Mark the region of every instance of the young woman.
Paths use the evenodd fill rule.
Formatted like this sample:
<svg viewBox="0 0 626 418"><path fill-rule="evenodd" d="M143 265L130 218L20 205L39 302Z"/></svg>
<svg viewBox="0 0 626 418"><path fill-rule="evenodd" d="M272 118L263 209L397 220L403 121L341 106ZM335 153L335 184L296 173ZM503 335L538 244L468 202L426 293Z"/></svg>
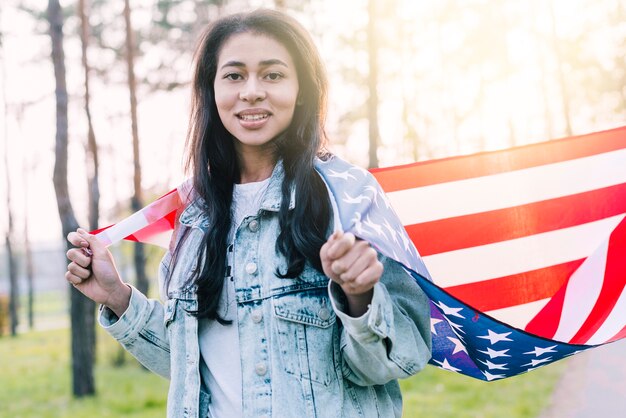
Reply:
<svg viewBox="0 0 626 418"><path fill-rule="evenodd" d="M230 16L212 23L202 40L196 56L191 120L187 148L193 184L189 203L180 215L171 248L162 261L160 271L163 303L148 299L120 278L110 253L95 237L80 229L67 237L75 247L67 253L71 262L65 278L87 296L102 305L99 323L146 367L171 380L168 401L168 417L392 417L401 415L401 396L397 380L421 371L430 357L430 317L426 296L400 265L378 253L369 243L341 230L333 181L348 164L324 151L324 119L327 83L322 63L310 37L298 23L282 13L264 10ZM363 190L352 190L352 195L363 195Z"/></svg>

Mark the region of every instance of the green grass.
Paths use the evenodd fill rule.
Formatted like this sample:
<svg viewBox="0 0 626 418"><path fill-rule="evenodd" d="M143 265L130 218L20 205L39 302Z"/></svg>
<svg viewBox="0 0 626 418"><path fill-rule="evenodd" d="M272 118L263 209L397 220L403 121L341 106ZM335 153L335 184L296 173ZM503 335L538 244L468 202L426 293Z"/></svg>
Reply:
<svg viewBox="0 0 626 418"><path fill-rule="evenodd" d="M490 382L484 382L432 367L428 367L418 375L400 382L404 398L404 417L435 418L536 418L548 404L555 385L563 371L563 361L516 377Z"/></svg>
<svg viewBox="0 0 626 418"><path fill-rule="evenodd" d="M16 338L4 337L0 339L0 357L3 365L0 374L0 394L1 416L17 418L124 417L143 418L164 416L168 381L143 369L127 355L125 365L121 367L112 367L113 360L118 354L118 344L102 332L98 334L98 359L96 369L96 382L97 396L74 400L70 393L69 330L62 330L35 332L20 335Z"/></svg>
<svg viewBox="0 0 626 418"><path fill-rule="evenodd" d="M62 330L23 333L16 338L0 337L0 416L19 418L146 417L165 417L166 398L168 381L144 370L127 354L125 366L113 367L113 361L120 353L118 344L100 330L98 336L98 358L96 370L97 396L77 400L70 395L69 331ZM404 417L471 418L505 417L509 418L536 417L547 404L554 385L563 370L563 366L557 364L517 377L489 383L479 381L430 367L416 376L401 382L404 395Z"/></svg>

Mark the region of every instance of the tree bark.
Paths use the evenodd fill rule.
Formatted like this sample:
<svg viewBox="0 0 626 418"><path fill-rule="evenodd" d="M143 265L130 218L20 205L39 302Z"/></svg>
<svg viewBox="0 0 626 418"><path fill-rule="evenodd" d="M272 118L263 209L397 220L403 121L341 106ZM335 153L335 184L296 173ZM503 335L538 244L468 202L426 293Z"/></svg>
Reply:
<svg viewBox="0 0 626 418"><path fill-rule="evenodd" d="M52 48L51 56L55 73L56 119L55 162L53 178L58 209L64 238L78 227L69 196L67 177L68 149L68 95L66 85L66 73L64 60L63 37L63 15L59 0L49 0L47 11L47 16L50 26L50 33ZM93 303L73 287L70 287L71 297L71 335L73 394L77 397L95 394L95 389L93 373L94 353L94 341L90 336L94 335L94 323L95 315ZM65 240L68 249L72 246Z"/></svg>
<svg viewBox="0 0 626 418"><path fill-rule="evenodd" d="M89 156L88 165L89 222L90 229L94 230L98 228L99 218L99 201L100 197L99 186L99 171L98 150L97 143L92 121L90 106L90 74L91 70L88 58L89 24L86 9L86 0L79 0L79 12L81 23L81 38L82 62L84 73L84 108L88 124L87 152Z"/></svg>
<svg viewBox="0 0 626 418"><path fill-rule="evenodd" d="M369 168L373 168L378 167L377 149L379 142L378 109L378 65L377 54L376 31L376 5L375 0L368 0L368 19L367 36L369 67L368 84L369 92L368 107L369 129Z"/></svg>
<svg viewBox="0 0 626 418"><path fill-rule="evenodd" d="M134 175L134 194L131 200L131 208L134 213L142 208L141 169L139 144L137 114L136 80L134 70L134 53L135 45L131 19L131 12L129 0L125 0L124 15L126 30L126 41L127 63L128 81L130 104L133 151ZM139 243L134 243L134 260L136 279L136 286L142 293L147 294L149 289L149 283L146 276L145 267L145 256L143 244Z"/></svg>
<svg viewBox="0 0 626 418"><path fill-rule="evenodd" d="M28 326L30 330L34 330L34 271L32 258L32 254L29 236L29 221L27 215L24 219L24 256L25 270L27 282L27 308ZM23 168L24 200L24 207L28 209L28 189L29 191L28 182L28 174L26 166Z"/></svg>
<svg viewBox="0 0 626 418"><path fill-rule="evenodd" d="M570 105L569 91L568 91L562 59L561 49L559 45L556 29L556 22L553 1L551 0L548 3L550 17L552 42L555 58L557 62L557 75L561 93L561 97L563 116L565 124L566 134L568 137L573 135L571 124Z"/></svg>
<svg viewBox="0 0 626 418"><path fill-rule="evenodd" d="M5 122L4 127L5 144L4 155L6 182L6 202L8 226L5 237L5 243L7 255L9 282L9 305L10 331L12 336L16 336L19 323L19 290L17 265L13 251L13 216L11 202L11 183L9 165L8 126ZM4 110L4 120L8 122L8 103L6 95L6 70L4 52L4 46L2 40L2 33L0 33L0 60L2 63L2 95Z"/></svg>

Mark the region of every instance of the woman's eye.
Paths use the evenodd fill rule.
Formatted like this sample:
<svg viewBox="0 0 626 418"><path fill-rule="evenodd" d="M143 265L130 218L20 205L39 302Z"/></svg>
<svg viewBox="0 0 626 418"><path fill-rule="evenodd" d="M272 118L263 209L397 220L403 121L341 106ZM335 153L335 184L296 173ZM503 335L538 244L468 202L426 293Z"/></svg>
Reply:
<svg viewBox="0 0 626 418"><path fill-rule="evenodd" d="M225 79L228 79L234 81L242 80L243 78L241 74L235 73L229 73L224 76Z"/></svg>
<svg viewBox="0 0 626 418"><path fill-rule="evenodd" d="M265 77L270 80L272 81L276 81L284 77L282 73L278 72L269 72Z"/></svg>

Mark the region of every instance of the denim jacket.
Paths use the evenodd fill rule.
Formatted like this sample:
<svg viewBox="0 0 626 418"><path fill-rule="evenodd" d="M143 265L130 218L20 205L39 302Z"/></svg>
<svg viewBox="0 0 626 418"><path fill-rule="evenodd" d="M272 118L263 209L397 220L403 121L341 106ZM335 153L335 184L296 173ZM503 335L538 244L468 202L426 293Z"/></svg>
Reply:
<svg viewBox="0 0 626 418"><path fill-rule="evenodd" d="M401 417L402 399L397 379L408 377L420 371L429 360L431 352L429 303L426 296L412 278L393 260L380 256L385 269L380 281L376 284L369 310L362 318L351 318L345 313L344 296L340 287L308 264L300 276L294 279L276 278L276 267L285 272L286 261L274 248L279 231L278 213L281 203L282 165L278 163L273 173L259 213L243 220L235 234L233 262L237 308L237 323L240 343L244 417ZM208 407L210 395L201 381L197 318L188 313L198 308L194 287L186 284L197 263L197 249L203 233L210 227L198 204L191 204L180 214L177 238L187 229L187 238L182 241L167 293L161 288L163 303L148 298L133 288L129 307L119 318L107 308L102 308L99 319L101 325L147 368L170 380L166 416L173 418L209 417ZM160 279L166 274L172 257L168 251L160 264ZM296 194L292 192L290 208L296 204ZM318 170L329 169L320 164Z"/></svg>

